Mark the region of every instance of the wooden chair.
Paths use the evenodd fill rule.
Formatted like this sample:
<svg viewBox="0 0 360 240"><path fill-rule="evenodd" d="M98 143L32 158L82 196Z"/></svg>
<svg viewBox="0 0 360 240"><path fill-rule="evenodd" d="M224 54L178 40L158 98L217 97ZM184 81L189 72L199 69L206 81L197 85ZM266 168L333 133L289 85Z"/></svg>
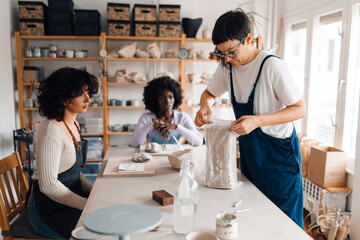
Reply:
<svg viewBox="0 0 360 240"><path fill-rule="evenodd" d="M0 193L1 197L0 204L0 224L2 235L4 240L27 239L46 239L46 238L36 233L32 228L29 221L27 209L25 205L25 200L27 192L29 188L28 181L24 173L19 155L17 151L9 156L0 160Z"/></svg>

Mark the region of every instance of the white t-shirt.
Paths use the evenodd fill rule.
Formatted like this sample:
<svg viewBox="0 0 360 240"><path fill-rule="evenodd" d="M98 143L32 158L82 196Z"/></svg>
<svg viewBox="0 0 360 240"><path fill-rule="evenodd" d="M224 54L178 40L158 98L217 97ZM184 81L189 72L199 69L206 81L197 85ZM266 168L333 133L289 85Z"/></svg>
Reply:
<svg viewBox="0 0 360 240"><path fill-rule="evenodd" d="M270 57L265 62L258 82L255 90L254 103L254 115L260 115L273 113L279 111L287 106L294 104L301 100L302 96L285 62L280 59L274 57ZM251 93L259 71L262 60L269 54L267 51L261 51L253 61L247 64L232 68L234 93L236 101L240 103L246 103ZM211 80L207 86L209 92L218 97L230 90L230 80L229 69L225 68L222 64L219 64ZM291 136L293 129L292 123L260 127L263 132L271 136L279 138L285 138Z"/></svg>

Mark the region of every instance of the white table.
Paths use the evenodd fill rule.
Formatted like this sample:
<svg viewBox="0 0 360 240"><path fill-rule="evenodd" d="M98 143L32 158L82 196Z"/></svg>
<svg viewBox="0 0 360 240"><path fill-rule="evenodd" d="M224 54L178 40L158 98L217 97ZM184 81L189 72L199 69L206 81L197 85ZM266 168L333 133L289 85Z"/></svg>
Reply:
<svg viewBox="0 0 360 240"><path fill-rule="evenodd" d="M269 240L290 239L294 240L301 239L313 239L308 235L258 190L255 186L239 173L238 180L243 181L242 185L230 190L224 190L214 189L203 186L201 179L201 170L195 171L199 187L198 222L197 230L211 232L215 233L215 229L216 215L223 210L230 211L236 210L231 207L237 200L243 200L243 204L236 209L244 209L251 208L250 212L239 213L238 239L265 239ZM173 205L169 206L162 206L152 199L152 191L164 189L173 195L176 181L178 180L179 172L171 167L166 157L157 157L151 160L155 162L156 175L149 177L137 177L105 178L98 176L81 217L78 223L77 227L81 226L83 218L85 215L97 209L109 206L124 204L141 204L157 208L163 215L163 221L158 231L144 233L131 236L132 240L162 239L171 240L184 239L184 235L175 233L173 229ZM129 156L139 150L135 148L123 147L117 147L115 148L109 148L105 158L105 162L113 157ZM205 147L195 148L198 153L198 161L201 168L205 160ZM105 236L100 239L117 239L116 236Z"/></svg>

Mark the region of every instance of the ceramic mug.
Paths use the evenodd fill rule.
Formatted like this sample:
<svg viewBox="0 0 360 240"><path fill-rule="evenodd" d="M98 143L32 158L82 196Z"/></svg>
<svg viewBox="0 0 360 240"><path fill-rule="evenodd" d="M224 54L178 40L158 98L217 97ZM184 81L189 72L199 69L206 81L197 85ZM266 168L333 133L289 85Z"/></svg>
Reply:
<svg viewBox="0 0 360 240"><path fill-rule="evenodd" d="M85 53L82 51L76 51L75 53L75 57L78 58L84 58L85 57Z"/></svg>
<svg viewBox="0 0 360 240"><path fill-rule="evenodd" d="M69 58L73 58L74 56L74 50L66 50L66 57Z"/></svg>
<svg viewBox="0 0 360 240"><path fill-rule="evenodd" d="M219 238L223 240L227 240L236 239L238 235L238 218L235 214L231 213L220 213L216 215L216 234Z"/></svg>

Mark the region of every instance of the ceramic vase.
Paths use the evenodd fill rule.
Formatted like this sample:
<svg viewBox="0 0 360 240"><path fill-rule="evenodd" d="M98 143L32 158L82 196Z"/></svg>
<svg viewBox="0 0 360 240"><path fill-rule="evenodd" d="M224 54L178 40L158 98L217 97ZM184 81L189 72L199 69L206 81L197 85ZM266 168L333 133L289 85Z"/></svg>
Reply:
<svg viewBox="0 0 360 240"><path fill-rule="evenodd" d="M182 21L182 25L184 33L187 35L187 38L195 38L198 30L200 26L202 23L202 18L193 19L187 18L183 18Z"/></svg>

